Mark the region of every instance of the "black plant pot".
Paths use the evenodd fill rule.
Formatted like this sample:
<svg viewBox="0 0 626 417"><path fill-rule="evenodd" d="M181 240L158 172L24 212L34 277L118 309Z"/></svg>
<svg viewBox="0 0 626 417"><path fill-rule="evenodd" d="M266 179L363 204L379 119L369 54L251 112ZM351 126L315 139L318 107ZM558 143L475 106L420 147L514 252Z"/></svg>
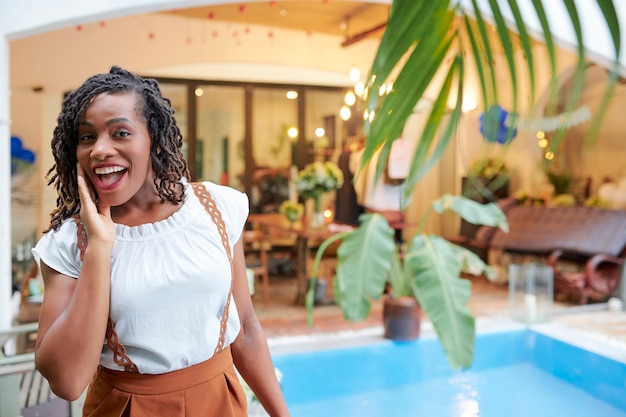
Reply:
<svg viewBox="0 0 626 417"><path fill-rule="evenodd" d="M418 339L421 325L421 308L415 298L411 297L401 297L399 298L388 298L384 300L383 309L384 337L388 339L400 341L408 341Z"/></svg>

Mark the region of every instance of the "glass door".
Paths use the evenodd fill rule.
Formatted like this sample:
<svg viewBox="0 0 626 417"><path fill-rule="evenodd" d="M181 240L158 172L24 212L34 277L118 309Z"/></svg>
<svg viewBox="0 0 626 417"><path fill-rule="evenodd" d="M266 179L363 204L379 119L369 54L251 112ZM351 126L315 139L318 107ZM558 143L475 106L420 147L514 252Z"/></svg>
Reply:
<svg viewBox="0 0 626 417"><path fill-rule="evenodd" d="M244 107L245 97L245 88L240 86L196 85L193 93L196 97L195 136L195 145L194 172L196 180L206 180L244 190L243 184L245 171L245 111Z"/></svg>

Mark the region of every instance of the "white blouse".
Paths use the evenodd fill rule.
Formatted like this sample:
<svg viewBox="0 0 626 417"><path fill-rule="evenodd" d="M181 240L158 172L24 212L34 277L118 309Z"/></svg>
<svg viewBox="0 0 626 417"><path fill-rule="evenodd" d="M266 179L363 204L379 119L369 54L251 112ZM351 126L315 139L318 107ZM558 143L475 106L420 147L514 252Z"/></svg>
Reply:
<svg viewBox="0 0 626 417"><path fill-rule="evenodd" d="M178 370L204 361L211 357L218 342L221 320L231 280L230 265L217 228L211 217L195 195L192 188L183 180L186 187L186 198L177 211L169 217L159 222L131 227L116 223L117 237L113 248L111 262L111 298L110 315L121 343L125 346L127 355L136 365L141 373L154 374ZM82 265L77 244L75 219L66 219L57 230L46 233L32 250L37 263L42 261L51 268L69 277L78 278ZM206 182L205 186L215 201L224 221L232 249L240 237L249 211L247 195L231 188ZM231 300L225 340L225 347L234 341L240 330L240 322L235 303ZM100 364L111 369L124 370L114 362L112 351L104 344Z"/></svg>

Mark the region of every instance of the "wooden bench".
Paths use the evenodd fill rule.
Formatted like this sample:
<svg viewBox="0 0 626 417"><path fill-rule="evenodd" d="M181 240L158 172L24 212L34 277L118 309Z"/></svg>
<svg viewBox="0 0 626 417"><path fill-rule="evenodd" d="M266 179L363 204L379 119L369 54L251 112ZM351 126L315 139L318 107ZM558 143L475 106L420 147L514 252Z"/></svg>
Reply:
<svg viewBox="0 0 626 417"><path fill-rule="evenodd" d="M507 215L510 231L506 233L496 229L489 242L489 261L503 282L507 280L508 263L517 262L542 261L554 267L554 288L556 297L576 297L582 304L591 299L603 300L613 295L619 284L626 247L626 211L575 206L567 207L551 207L518 205L508 210Z"/></svg>

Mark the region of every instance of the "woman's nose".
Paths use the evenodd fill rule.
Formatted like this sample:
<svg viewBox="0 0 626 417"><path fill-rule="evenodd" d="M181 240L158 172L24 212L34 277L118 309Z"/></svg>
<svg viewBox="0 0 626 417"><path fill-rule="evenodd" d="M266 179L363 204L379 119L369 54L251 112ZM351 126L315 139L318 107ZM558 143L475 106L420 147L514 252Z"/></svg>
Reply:
<svg viewBox="0 0 626 417"><path fill-rule="evenodd" d="M109 136L100 136L95 142L91 152L91 157L95 159L103 160L115 154L116 150L113 142Z"/></svg>

